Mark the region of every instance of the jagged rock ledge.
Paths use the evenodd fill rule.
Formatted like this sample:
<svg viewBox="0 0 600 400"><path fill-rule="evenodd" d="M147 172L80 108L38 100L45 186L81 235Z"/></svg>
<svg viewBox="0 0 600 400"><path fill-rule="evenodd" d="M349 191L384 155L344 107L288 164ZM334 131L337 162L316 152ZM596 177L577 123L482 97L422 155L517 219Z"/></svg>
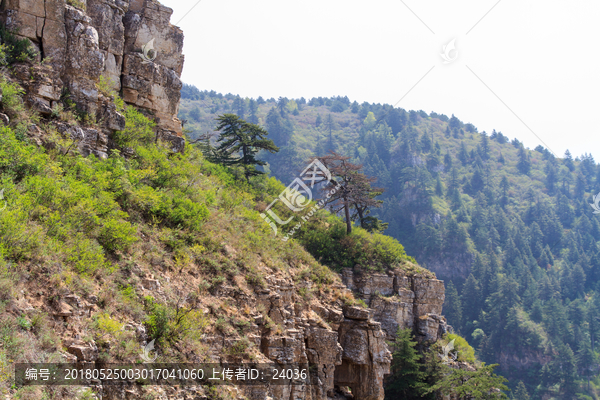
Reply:
<svg viewBox="0 0 600 400"><path fill-rule="evenodd" d="M445 297L445 290L443 281L426 277L402 275L400 272L392 271L386 274L379 273L369 274L358 274L349 269L345 269L342 273L342 282L359 297L363 299L369 305L371 312L371 317L376 321L380 322L388 340L393 340L398 329L411 328L416 334L420 343L432 343L441 338L449 329L445 319L442 315L442 310Z"/></svg>
<svg viewBox="0 0 600 400"><path fill-rule="evenodd" d="M183 149L182 126L177 116L182 84L180 78L184 64L182 31L169 22L173 11L154 0L97 0L77 1L85 10L71 6L64 0L7 0L2 2L0 18L9 30L17 30L20 36L30 39L38 51L41 64L16 66L14 76L26 91L25 99L29 106L47 117L63 96L68 95L81 111L93 115L99 123L99 128L58 130L79 140L81 153L106 157L112 132L124 129L125 119L117 112L113 103L99 92L97 86L101 76L105 77L115 90L121 93L126 103L137 106L157 121L157 135L172 143L175 151ZM151 63L140 57L142 47L153 40L156 57Z"/></svg>

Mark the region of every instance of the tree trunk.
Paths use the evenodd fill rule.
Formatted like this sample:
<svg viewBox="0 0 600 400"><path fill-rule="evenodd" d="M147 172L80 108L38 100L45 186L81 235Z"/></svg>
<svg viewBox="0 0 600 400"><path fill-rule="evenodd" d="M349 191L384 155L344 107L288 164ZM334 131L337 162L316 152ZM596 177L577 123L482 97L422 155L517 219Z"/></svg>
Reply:
<svg viewBox="0 0 600 400"><path fill-rule="evenodd" d="M359 216L360 226L364 228L363 223L363 218L364 220L363 214L363 210L360 206L355 204L355 207L357 212Z"/></svg>
<svg viewBox="0 0 600 400"><path fill-rule="evenodd" d="M350 234L352 229L352 225L350 217L350 211L348 202L346 198L344 198L344 206L345 214L347 229L347 234Z"/></svg>

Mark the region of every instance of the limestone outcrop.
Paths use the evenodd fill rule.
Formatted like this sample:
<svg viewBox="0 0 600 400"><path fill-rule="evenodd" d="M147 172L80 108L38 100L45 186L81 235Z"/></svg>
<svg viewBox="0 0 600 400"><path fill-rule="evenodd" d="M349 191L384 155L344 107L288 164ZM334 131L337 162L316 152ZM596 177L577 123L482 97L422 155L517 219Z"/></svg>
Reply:
<svg viewBox="0 0 600 400"><path fill-rule="evenodd" d="M94 116L100 127L93 132L82 131L81 150L105 158L112 132L123 129L125 120L115 109L114 104L97 89L102 76L110 87L121 93L126 103L135 105L157 121L157 135L171 142L175 151L183 147L182 127L177 115L182 84L180 78L184 63L182 31L169 22L173 11L154 0L94 0L80 1L50 0L7 0L2 2L0 17L8 29L17 31L20 36L30 39L38 51L40 64L33 66L17 66L15 75L26 91L26 102L43 115L50 115L59 100L67 96L76 104L79 111ZM147 51L142 58L144 46Z"/></svg>
<svg viewBox="0 0 600 400"><path fill-rule="evenodd" d="M354 306L342 307L313 300L308 307L299 305L298 291L299 287L290 280L277 278L270 278L268 287L257 294L257 309L262 310L256 317L255 334L249 336L259 347L266 360L280 364L307 364L313 366L316 372L316 384L309 386L273 386L268 389L252 388L251 398L263 399L270 395L273 399L286 399L325 400L339 397L343 389L350 388L355 399L370 400L382 400L384 396L383 382L385 374L389 374L391 355L386 343L386 334L381 328L381 324L370 319L368 309ZM207 338L212 349L224 348L225 342L218 338ZM284 327L285 331L277 335L266 327L269 325L278 325ZM213 361L224 361L223 351L212 352ZM215 346L215 341L221 342Z"/></svg>
<svg viewBox="0 0 600 400"><path fill-rule="evenodd" d="M372 312L372 318L381 323L382 329L387 334L387 340L393 340L398 329L411 328L417 335L417 339L422 343L432 343L439 339L449 329L445 319L442 315L442 309L445 297L445 290L443 281L419 276L408 277L396 272L390 272L386 274L357 274L347 268L342 274L342 280L346 286L354 292L356 296L365 300Z"/></svg>
<svg viewBox="0 0 600 400"><path fill-rule="evenodd" d="M445 294L443 281L422 276L405 276L399 271L386 274L357 274L350 270L344 270L342 274L342 284L334 289L343 292L352 291L356 297L364 299L370 307L344 306L339 303L327 304L313 300L308 308L299 306L298 298L301 285L285 279L269 278L267 287L257 294L258 309L263 311L256 318L255 333L249 336L250 340L260 346L261 352L268 360L282 364L297 363L307 363L315 367L318 375L318 384L310 387L290 386L274 386L268 392L252 388L253 398L264 398L269 395L274 399L334 399L351 398L363 400L382 400L384 396L384 378L389 373L392 357L386 341L394 339L398 328L412 328L423 345L431 344L440 338L448 329L445 318L441 315ZM223 338L208 339L210 348L214 349L212 356L214 361L224 361L221 350L227 346ZM285 332L277 336L265 328L269 323L285 327Z"/></svg>

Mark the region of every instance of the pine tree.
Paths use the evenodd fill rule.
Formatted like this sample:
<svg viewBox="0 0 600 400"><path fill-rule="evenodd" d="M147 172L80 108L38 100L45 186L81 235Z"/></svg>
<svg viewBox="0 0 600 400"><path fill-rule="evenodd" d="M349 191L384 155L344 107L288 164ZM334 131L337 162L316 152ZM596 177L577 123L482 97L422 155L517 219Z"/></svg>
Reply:
<svg viewBox="0 0 600 400"><path fill-rule="evenodd" d="M478 280L471 273L465 283L462 290L461 301L462 299L462 307L465 324L472 322L478 318L482 303L481 298L481 291Z"/></svg>
<svg viewBox="0 0 600 400"><path fill-rule="evenodd" d="M485 160L489 159L490 153L489 139L488 139L487 135L483 134L481 138L481 147L480 145L481 150L480 155L483 160Z"/></svg>
<svg viewBox="0 0 600 400"><path fill-rule="evenodd" d="M446 296L443 307L444 314L447 318L450 324L454 327L457 332L461 331L463 317L462 314L462 307L459 295L452 281L447 285Z"/></svg>
<svg viewBox="0 0 600 400"><path fill-rule="evenodd" d="M461 142L461 146L458 156L459 159L463 165L467 165L469 158L469 156L464 142L462 140Z"/></svg>
<svg viewBox="0 0 600 400"><path fill-rule="evenodd" d="M451 129L459 129L461 124L460 120L452 114L452 115L449 121L448 125L450 128Z"/></svg>
<svg viewBox="0 0 600 400"><path fill-rule="evenodd" d="M275 144L279 146L286 146L293 134L293 128L286 114L281 114L273 107L267 115L266 122L266 128Z"/></svg>
<svg viewBox="0 0 600 400"><path fill-rule="evenodd" d="M556 189L556 185L558 181L558 174L555 164L550 161L549 160L546 164L545 170L546 174L546 187L548 190L549 194L554 194Z"/></svg>
<svg viewBox="0 0 600 400"><path fill-rule="evenodd" d="M245 176L247 181L253 176L259 175L264 173L256 169L256 165L266 165L266 163L255 158L258 151L263 150L272 153L278 152L279 148L274 144L272 140L267 139L268 132L256 125L248 123L234 114L225 114L216 119L219 123L217 129L220 133L218 140L217 138L218 147L214 150L219 163L229 166L234 166L239 165L243 167Z"/></svg>
<svg viewBox="0 0 600 400"><path fill-rule="evenodd" d="M530 158L528 153L522 145L521 145L518 150L518 160L519 158L517 165L518 170L523 174L528 174L531 168L531 163Z"/></svg>
<svg viewBox="0 0 600 400"><path fill-rule="evenodd" d="M519 383L514 393L514 397L512 397L516 400L529 400L530 398L529 394L526 388L526 387L522 381L519 381Z"/></svg>
<svg viewBox="0 0 600 400"><path fill-rule="evenodd" d="M279 111L281 116L284 117L286 116L286 108L288 101L286 98L280 97L279 98L277 101L277 107Z"/></svg>
<svg viewBox="0 0 600 400"><path fill-rule="evenodd" d="M480 400L505 399L508 397L501 391L507 391L508 387L503 383L508 381L503 377L495 374L494 370L499 364L492 364L483 366L473 371L462 369L445 367L446 371L442 378L429 389L430 393L439 391L443 395L459 399Z"/></svg>
<svg viewBox="0 0 600 400"><path fill-rule="evenodd" d="M500 202L503 207L507 205L508 203L508 199L509 183L507 178L505 174L501 179L500 187L502 194L501 200Z"/></svg>
<svg viewBox="0 0 600 400"><path fill-rule="evenodd" d="M193 119L194 121L199 122L201 121L202 115L198 107L194 107L189 113L189 117Z"/></svg>
<svg viewBox="0 0 600 400"><path fill-rule="evenodd" d="M444 156L444 161L445 169L446 171L450 171L452 169L453 163L452 156L450 153L446 153Z"/></svg>
<svg viewBox="0 0 600 400"><path fill-rule="evenodd" d="M438 177L436 181L436 185L435 192L437 196L442 197L444 194L443 190L443 186L440 178Z"/></svg>
<svg viewBox="0 0 600 400"><path fill-rule="evenodd" d="M483 190L485 184L483 171L478 167L476 167L470 182L471 190L471 192L475 194Z"/></svg>
<svg viewBox="0 0 600 400"><path fill-rule="evenodd" d="M234 100L232 108L238 116L239 118L244 119L245 117L245 113L246 105L245 100L240 97L241 96L237 96Z"/></svg>
<svg viewBox="0 0 600 400"><path fill-rule="evenodd" d="M586 182L585 178L579 170L576 175L575 189L574 193L575 197L579 198L583 198L584 195L586 190Z"/></svg>
<svg viewBox="0 0 600 400"><path fill-rule="evenodd" d="M571 172L575 170L575 167L572 156L569 150L567 149L565 152L563 163L566 165Z"/></svg>
<svg viewBox="0 0 600 400"><path fill-rule="evenodd" d="M538 298L533 304L532 309L530 314L530 318L534 321L539 323L543 321L544 317L544 315L541 301Z"/></svg>
<svg viewBox="0 0 600 400"><path fill-rule="evenodd" d="M577 363L578 368L581 374L587 378L588 388L589 391L589 381L591 376L594 376L598 366L598 359L591 347L591 341L589 335L585 335L584 339L579 341L579 345L576 357Z"/></svg>
<svg viewBox="0 0 600 400"><path fill-rule="evenodd" d="M250 123L254 124L258 124L259 123L259 119L257 115L258 110L258 106L255 100L250 98L248 107L250 114L247 121Z"/></svg>
<svg viewBox="0 0 600 400"><path fill-rule="evenodd" d="M385 399L420 399L425 394L428 387L426 381L427 373L421 371L421 357L416 349L417 342L412 340L412 331L409 329L399 329L395 341L389 344L394 349L392 357L391 372L387 379L388 383L385 390Z"/></svg>
<svg viewBox="0 0 600 400"><path fill-rule="evenodd" d="M370 187L377 178L367 177L362 171L363 166L354 164L349 162L350 157L346 157L333 152L319 159L328 169L335 178L335 194L328 194L325 204L329 206L332 213L336 214L342 211L344 212L347 230L347 234L352 233L352 222L358 219L363 228L372 231L379 231L387 228L387 224L383 223L376 218L368 216L370 209L381 207L382 201L374 199L383 193L383 189ZM325 196L332 188L333 182L329 185L325 186L321 189Z"/></svg>
<svg viewBox="0 0 600 400"><path fill-rule="evenodd" d="M335 151L335 147L333 135L333 131L335 128L335 122L332 116L332 114L328 114L324 124L324 128L328 131L329 136L328 137L328 151Z"/></svg>

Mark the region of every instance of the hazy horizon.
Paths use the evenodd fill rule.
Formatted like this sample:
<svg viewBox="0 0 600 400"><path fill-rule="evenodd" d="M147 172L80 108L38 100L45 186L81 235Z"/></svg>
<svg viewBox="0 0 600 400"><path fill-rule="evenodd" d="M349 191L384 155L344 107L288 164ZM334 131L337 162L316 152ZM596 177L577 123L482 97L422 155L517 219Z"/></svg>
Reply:
<svg viewBox="0 0 600 400"><path fill-rule="evenodd" d="M597 126L593 118L600 103L596 94L600 89L600 79L594 70L599 58L592 46L600 28L594 21L600 17L600 4L588 0L573 5L555 1L519 4L505 0L480 2L472 6L466 1L447 3L436 0L424 3L381 0L366 6L357 2L330 1L324 4L312 0L299 5L268 0L258 2L193 0L161 0L175 11L171 21L184 30L186 60L182 80L201 89L255 98L301 98L347 96L351 101L390 104L403 108L454 115L488 133L495 129L512 138L516 137L532 149L541 144L561 157L568 148L575 158L586 152L600 158L600 145L590 140ZM457 53L449 52L451 62L444 65L443 46L455 39Z"/></svg>

